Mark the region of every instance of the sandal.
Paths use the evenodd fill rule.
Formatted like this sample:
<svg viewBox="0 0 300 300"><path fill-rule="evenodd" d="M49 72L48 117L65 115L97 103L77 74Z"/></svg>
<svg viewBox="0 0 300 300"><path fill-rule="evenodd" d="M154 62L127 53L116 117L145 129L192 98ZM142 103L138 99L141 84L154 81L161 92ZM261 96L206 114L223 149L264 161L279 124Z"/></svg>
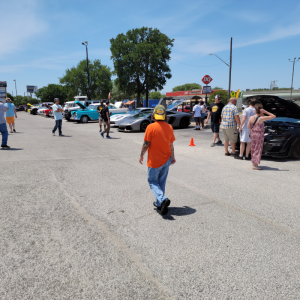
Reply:
<svg viewBox="0 0 300 300"><path fill-rule="evenodd" d="M252 167L252 170L262 170L262 168L260 167Z"/></svg>

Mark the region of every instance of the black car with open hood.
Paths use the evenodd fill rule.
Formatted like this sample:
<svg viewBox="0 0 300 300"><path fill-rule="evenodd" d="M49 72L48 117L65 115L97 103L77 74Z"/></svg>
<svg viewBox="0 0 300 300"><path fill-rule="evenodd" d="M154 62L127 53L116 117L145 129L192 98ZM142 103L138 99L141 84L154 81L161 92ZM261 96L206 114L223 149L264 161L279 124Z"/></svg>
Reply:
<svg viewBox="0 0 300 300"><path fill-rule="evenodd" d="M258 95L245 98L243 102L248 104L250 99L254 98L262 104L264 109L276 115L276 118L265 122L265 134L263 150L263 155L275 157L289 157L297 159L300 159L300 106L290 100L283 99L279 97L270 95Z"/></svg>

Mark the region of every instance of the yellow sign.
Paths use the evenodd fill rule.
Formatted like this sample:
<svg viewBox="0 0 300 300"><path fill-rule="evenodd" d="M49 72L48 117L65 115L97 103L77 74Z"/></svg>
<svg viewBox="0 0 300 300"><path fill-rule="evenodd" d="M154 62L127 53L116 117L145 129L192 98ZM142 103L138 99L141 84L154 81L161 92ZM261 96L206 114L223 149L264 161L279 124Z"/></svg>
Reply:
<svg viewBox="0 0 300 300"><path fill-rule="evenodd" d="M239 97L240 89L238 89L236 93L236 99L240 98Z"/></svg>
<svg viewBox="0 0 300 300"><path fill-rule="evenodd" d="M235 98L236 97L236 93L237 92L233 91L231 93L231 98Z"/></svg>

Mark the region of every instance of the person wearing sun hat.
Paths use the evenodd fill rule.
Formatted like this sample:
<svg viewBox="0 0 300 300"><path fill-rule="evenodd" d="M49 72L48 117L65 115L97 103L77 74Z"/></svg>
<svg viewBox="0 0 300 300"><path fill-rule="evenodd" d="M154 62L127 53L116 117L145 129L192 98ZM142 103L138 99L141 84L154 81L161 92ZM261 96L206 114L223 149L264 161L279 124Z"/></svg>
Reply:
<svg viewBox="0 0 300 300"><path fill-rule="evenodd" d="M161 105L157 105L154 110L153 115L155 122L149 125L148 126L145 133L144 140L139 161L142 165L144 154L148 151L148 157L147 161L148 171L148 182L151 190L155 197L155 202L152 202L156 208L161 211L161 215L166 215L168 212L168 207L171 202L169 198L165 196L165 190L166 182L170 165L176 162L174 154L174 147L173 143L175 140L173 129L171 125L166 122L166 116L165 107Z"/></svg>

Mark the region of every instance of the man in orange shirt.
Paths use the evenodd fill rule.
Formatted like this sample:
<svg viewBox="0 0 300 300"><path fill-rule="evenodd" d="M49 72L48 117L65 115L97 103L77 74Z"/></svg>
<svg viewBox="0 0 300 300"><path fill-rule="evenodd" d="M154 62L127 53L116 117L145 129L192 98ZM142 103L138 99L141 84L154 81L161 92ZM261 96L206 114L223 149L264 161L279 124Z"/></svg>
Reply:
<svg viewBox="0 0 300 300"><path fill-rule="evenodd" d="M170 204L170 200L165 195L165 187L170 164L175 164L174 148L173 143L175 139L172 126L165 122L166 115L165 111L165 107L161 105L157 105L154 110L154 117L156 122L149 125L148 126L145 133L144 142L139 161L143 165L143 157L148 149L148 159L147 163L148 169L148 182L151 189L155 196L155 202L153 202L154 206L161 211L161 215L166 215L168 212L168 207Z"/></svg>

